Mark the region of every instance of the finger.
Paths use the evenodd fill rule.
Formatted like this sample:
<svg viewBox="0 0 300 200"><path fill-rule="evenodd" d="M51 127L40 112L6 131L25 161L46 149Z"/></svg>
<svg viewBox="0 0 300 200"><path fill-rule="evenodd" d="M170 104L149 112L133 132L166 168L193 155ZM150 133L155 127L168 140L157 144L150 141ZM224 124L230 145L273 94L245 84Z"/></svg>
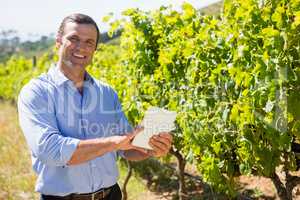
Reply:
<svg viewBox="0 0 300 200"><path fill-rule="evenodd" d="M148 150L147 149L135 146L133 146L133 150L134 149L143 153L148 154Z"/></svg>
<svg viewBox="0 0 300 200"><path fill-rule="evenodd" d="M169 132L168 132L162 132L158 134L159 137L164 138L170 141L171 144L173 139L172 133L171 135Z"/></svg>
<svg viewBox="0 0 300 200"><path fill-rule="evenodd" d="M144 131L144 127L140 126L137 126L134 130L133 132L135 136L136 135L142 131L143 129Z"/></svg>
<svg viewBox="0 0 300 200"><path fill-rule="evenodd" d="M166 144L162 143L159 141L152 139L151 139L149 143L149 144L153 149L153 150L157 152L157 153L166 152L168 151L168 146Z"/></svg>
<svg viewBox="0 0 300 200"><path fill-rule="evenodd" d="M164 137L156 136L152 136L154 137L150 138L157 142L158 142L165 144L169 149L171 146L171 141L168 139Z"/></svg>
<svg viewBox="0 0 300 200"><path fill-rule="evenodd" d="M136 128L129 134L128 135L128 136L131 140L133 138L145 128L142 127L138 127Z"/></svg>

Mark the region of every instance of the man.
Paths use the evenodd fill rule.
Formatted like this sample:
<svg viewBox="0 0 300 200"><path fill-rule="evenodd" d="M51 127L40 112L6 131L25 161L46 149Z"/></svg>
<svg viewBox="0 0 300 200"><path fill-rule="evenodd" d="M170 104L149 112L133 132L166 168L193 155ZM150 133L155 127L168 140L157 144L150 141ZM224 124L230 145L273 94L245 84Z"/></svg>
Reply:
<svg viewBox="0 0 300 200"><path fill-rule="evenodd" d="M36 186L36 190L41 193L41 199L105 199L116 200L121 199L121 192L117 183L118 171L116 164L116 158L118 154L129 160L139 161L152 156L160 157L167 154L171 146L172 138L170 133L162 133L152 138L149 143L153 149L152 151L134 147L131 142L135 135L140 132L141 128L132 130L122 110L116 93L111 87L91 77L85 70L86 66L91 63L99 38L99 30L93 19L83 14L72 14L63 20L59 29L56 40L59 60L56 65L51 67L48 72L29 82L20 93L18 101L19 118L20 124L32 154L33 168L38 175Z"/></svg>

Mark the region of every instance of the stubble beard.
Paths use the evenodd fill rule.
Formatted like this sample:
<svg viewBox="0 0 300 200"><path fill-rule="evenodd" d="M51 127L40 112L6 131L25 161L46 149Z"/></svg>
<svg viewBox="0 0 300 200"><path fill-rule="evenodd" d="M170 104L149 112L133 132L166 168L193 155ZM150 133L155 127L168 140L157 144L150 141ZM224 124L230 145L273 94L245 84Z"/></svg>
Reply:
<svg viewBox="0 0 300 200"><path fill-rule="evenodd" d="M73 68L73 65L71 61L66 59L62 59L62 63L66 66L70 68Z"/></svg>
<svg viewBox="0 0 300 200"><path fill-rule="evenodd" d="M87 65L81 64L75 64L72 62L70 58L62 58L62 64L67 67L70 69L68 70L76 69L74 68L78 69L82 69L84 70L86 66Z"/></svg>

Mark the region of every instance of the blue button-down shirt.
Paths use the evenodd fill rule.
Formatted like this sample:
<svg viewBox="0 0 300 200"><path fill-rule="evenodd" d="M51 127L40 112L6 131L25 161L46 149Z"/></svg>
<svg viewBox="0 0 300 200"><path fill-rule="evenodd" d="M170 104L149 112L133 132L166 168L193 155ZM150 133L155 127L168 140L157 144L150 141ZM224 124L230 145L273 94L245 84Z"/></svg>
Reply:
<svg viewBox="0 0 300 200"><path fill-rule="evenodd" d="M86 72L83 90L82 94L78 91L70 80L59 70L57 66L52 66L47 73L43 74L37 78L32 80L21 90L18 100L19 122L31 151L33 168L38 176L36 186L36 191L45 194L63 196L72 193L87 193L95 191L101 188L108 187L116 183L118 178L118 169L116 164L117 152L110 152L82 164L74 165L67 165L80 140L108 137L114 135L122 135L132 130L121 108L116 92L109 86L95 79Z"/></svg>

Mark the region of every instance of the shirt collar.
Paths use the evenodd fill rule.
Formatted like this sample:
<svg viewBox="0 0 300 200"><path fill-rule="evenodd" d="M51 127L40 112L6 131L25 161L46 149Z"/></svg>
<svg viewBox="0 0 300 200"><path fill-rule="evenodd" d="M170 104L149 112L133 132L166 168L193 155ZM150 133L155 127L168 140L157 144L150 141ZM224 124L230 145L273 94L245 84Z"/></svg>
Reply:
<svg viewBox="0 0 300 200"><path fill-rule="evenodd" d="M49 73L51 77L54 81L56 85L60 86L61 85L64 83L71 81L71 80L66 77L59 69L58 65L57 64L53 64L50 69L49 72ZM93 83L94 81L90 74L87 72L85 72L85 82L89 83Z"/></svg>
<svg viewBox="0 0 300 200"><path fill-rule="evenodd" d="M95 82L94 81L94 80L90 74L86 71L85 72L85 81L91 83Z"/></svg>

